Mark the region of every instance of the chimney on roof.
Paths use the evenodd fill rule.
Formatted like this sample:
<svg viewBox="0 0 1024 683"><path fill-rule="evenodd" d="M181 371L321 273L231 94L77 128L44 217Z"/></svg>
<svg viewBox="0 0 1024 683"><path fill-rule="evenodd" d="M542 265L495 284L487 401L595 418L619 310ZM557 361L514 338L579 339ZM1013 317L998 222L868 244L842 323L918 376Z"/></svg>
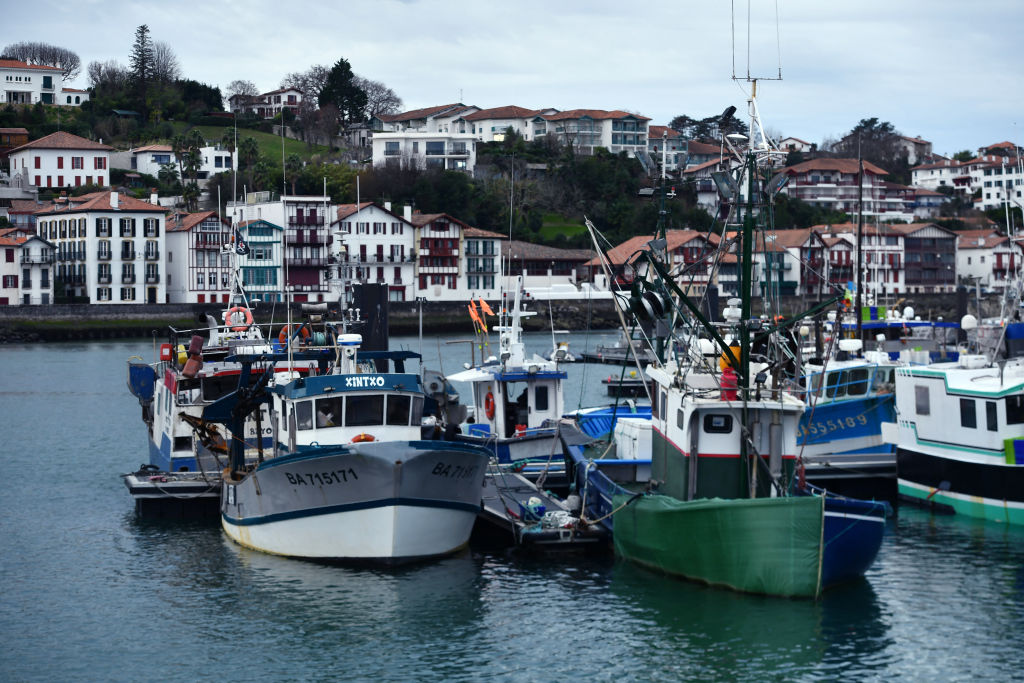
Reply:
<svg viewBox="0 0 1024 683"><path fill-rule="evenodd" d="M110 204L111 208L115 209L119 209L119 195L117 191L112 191L110 194Z"/></svg>
<svg viewBox="0 0 1024 683"><path fill-rule="evenodd" d="M159 206L159 201L158 194L155 188L151 188L151 192L149 200L151 204Z"/></svg>
<svg viewBox="0 0 1024 683"><path fill-rule="evenodd" d="M384 206L385 210L390 212L392 209L392 204L390 201L386 201L385 203L384 201Z"/></svg>
<svg viewBox="0 0 1024 683"><path fill-rule="evenodd" d="M403 216L405 220L411 222L412 216L412 205L405 205L404 208Z"/></svg>

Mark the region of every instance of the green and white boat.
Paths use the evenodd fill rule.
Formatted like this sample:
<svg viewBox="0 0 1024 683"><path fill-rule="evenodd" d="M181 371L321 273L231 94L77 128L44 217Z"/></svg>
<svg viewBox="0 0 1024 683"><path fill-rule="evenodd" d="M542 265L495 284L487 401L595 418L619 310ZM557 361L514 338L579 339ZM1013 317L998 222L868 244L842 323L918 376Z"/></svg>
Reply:
<svg viewBox="0 0 1024 683"><path fill-rule="evenodd" d="M897 423L884 425L883 435L897 446L898 489L901 499L955 513L1002 523L1024 524L1024 359L1017 357L994 361L992 356L981 354L960 354L958 361L900 368L895 372ZM1024 334L1024 323L1012 323L1005 326L1006 334L1018 338Z"/></svg>

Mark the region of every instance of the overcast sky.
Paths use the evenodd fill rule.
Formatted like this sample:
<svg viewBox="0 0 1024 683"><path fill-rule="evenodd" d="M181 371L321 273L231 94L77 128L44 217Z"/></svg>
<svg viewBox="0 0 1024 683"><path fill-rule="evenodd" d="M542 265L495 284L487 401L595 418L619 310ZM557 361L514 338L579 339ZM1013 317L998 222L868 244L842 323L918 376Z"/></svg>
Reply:
<svg viewBox="0 0 1024 683"><path fill-rule="evenodd" d="M127 65L135 27L146 22L154 39L171 43L186 76L222 88L235 79L251 80L263 91L278 87L284 74L347 58L356 74L385 83L403 100L405 110L457 102L488 108L512 104L530 108L629 110L663 125L680 113L703 119L734 105L743 113L749 85L732 81L734 58L737 74L776 78L780 62L783 80L760 82L757 96L762 119L769 131L818 143L845 134L862 118L875 117L893 124L900 133L933 141L935 152L949 154L1005 140L1024 142L1024 67L1021 57L1024 5L1020 0L856 0L752 0L748 59L748 0L624 2L599 0L522 3L458 0L217 0L166 2L111 0L40 0L8 3L3 12L5 41L39 40L75 50L84 62L115 59ZM75 85L86 87L85 69Z"/></svg>

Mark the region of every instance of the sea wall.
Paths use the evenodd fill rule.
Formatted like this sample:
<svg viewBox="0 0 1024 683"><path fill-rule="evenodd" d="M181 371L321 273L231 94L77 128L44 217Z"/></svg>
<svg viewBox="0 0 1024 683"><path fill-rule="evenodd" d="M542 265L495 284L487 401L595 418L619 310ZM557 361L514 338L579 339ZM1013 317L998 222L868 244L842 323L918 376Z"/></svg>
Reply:
<svg viewBox="0 0 1024 683"><path fill-rule="evenodd" d="M43 306L0 306L0 343L164 336L168 326L184 329L205 326L207 313L219 317L222 311L217 304L116 304L108 305L68 304ZM537 314L524 320L524 330L564 329L572 331L617 328L620 323L611 301L533 301L526 307ZM473 334L466 302L428 302L422 303L422 326L425 334ZM922 319L958 320L957 297L953 295L915 295L899 303L900 311L909 304ZM389 302L389 332L398 335L418 334L420 326L420 305L416 302ZM286 318L284 306L264 304L255 311L256 322L279 324ZM783 297L782 312L789 315L809 308L815 302L799 297ZM998 313L998 298L990 297L983 301L983 313L991 315ZM300 305L293 306L293 317L301 316ZM755 301L754 312L760 314L760 303ZM723 297L719 307L726 305Z"/></svg>

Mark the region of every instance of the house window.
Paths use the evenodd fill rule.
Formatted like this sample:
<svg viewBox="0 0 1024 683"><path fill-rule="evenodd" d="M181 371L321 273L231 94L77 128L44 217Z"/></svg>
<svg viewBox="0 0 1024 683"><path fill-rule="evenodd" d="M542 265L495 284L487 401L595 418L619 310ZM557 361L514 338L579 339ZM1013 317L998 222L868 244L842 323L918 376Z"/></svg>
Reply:
<svg viewBox="0 0 1024 683"><path fill-rule="evenodd" d="M105 170L107 166L105 157L94 157L94 169L99 170Z"/></svg>
<svg viewBox="0 0 1024 683"><path fill-rule="evenodd" d="M35 156L34 159L34 168L36 169L40 169L41 167L41 157L39 156Z"/></svg>
<svg viewBox="0 0 1024 683"><path fill-rule="evenodd" d="M72 169L84 169L84 157L79 156L77 157L72 156L71 159L72 165Z"/></svg>
<svg viewBox="0 0 1024 683"><path fill-rule="evenodd" d="M59 169L63 169L64 167L64 157L62 156L58 156L57 159L57 168Z"/></svg>
<svg viewBox="0 0 1024 683"><path fill-rule="evenodd" d="M5 289L18 288L18 275L7 275L3 277L3 288Z"/></svg>

